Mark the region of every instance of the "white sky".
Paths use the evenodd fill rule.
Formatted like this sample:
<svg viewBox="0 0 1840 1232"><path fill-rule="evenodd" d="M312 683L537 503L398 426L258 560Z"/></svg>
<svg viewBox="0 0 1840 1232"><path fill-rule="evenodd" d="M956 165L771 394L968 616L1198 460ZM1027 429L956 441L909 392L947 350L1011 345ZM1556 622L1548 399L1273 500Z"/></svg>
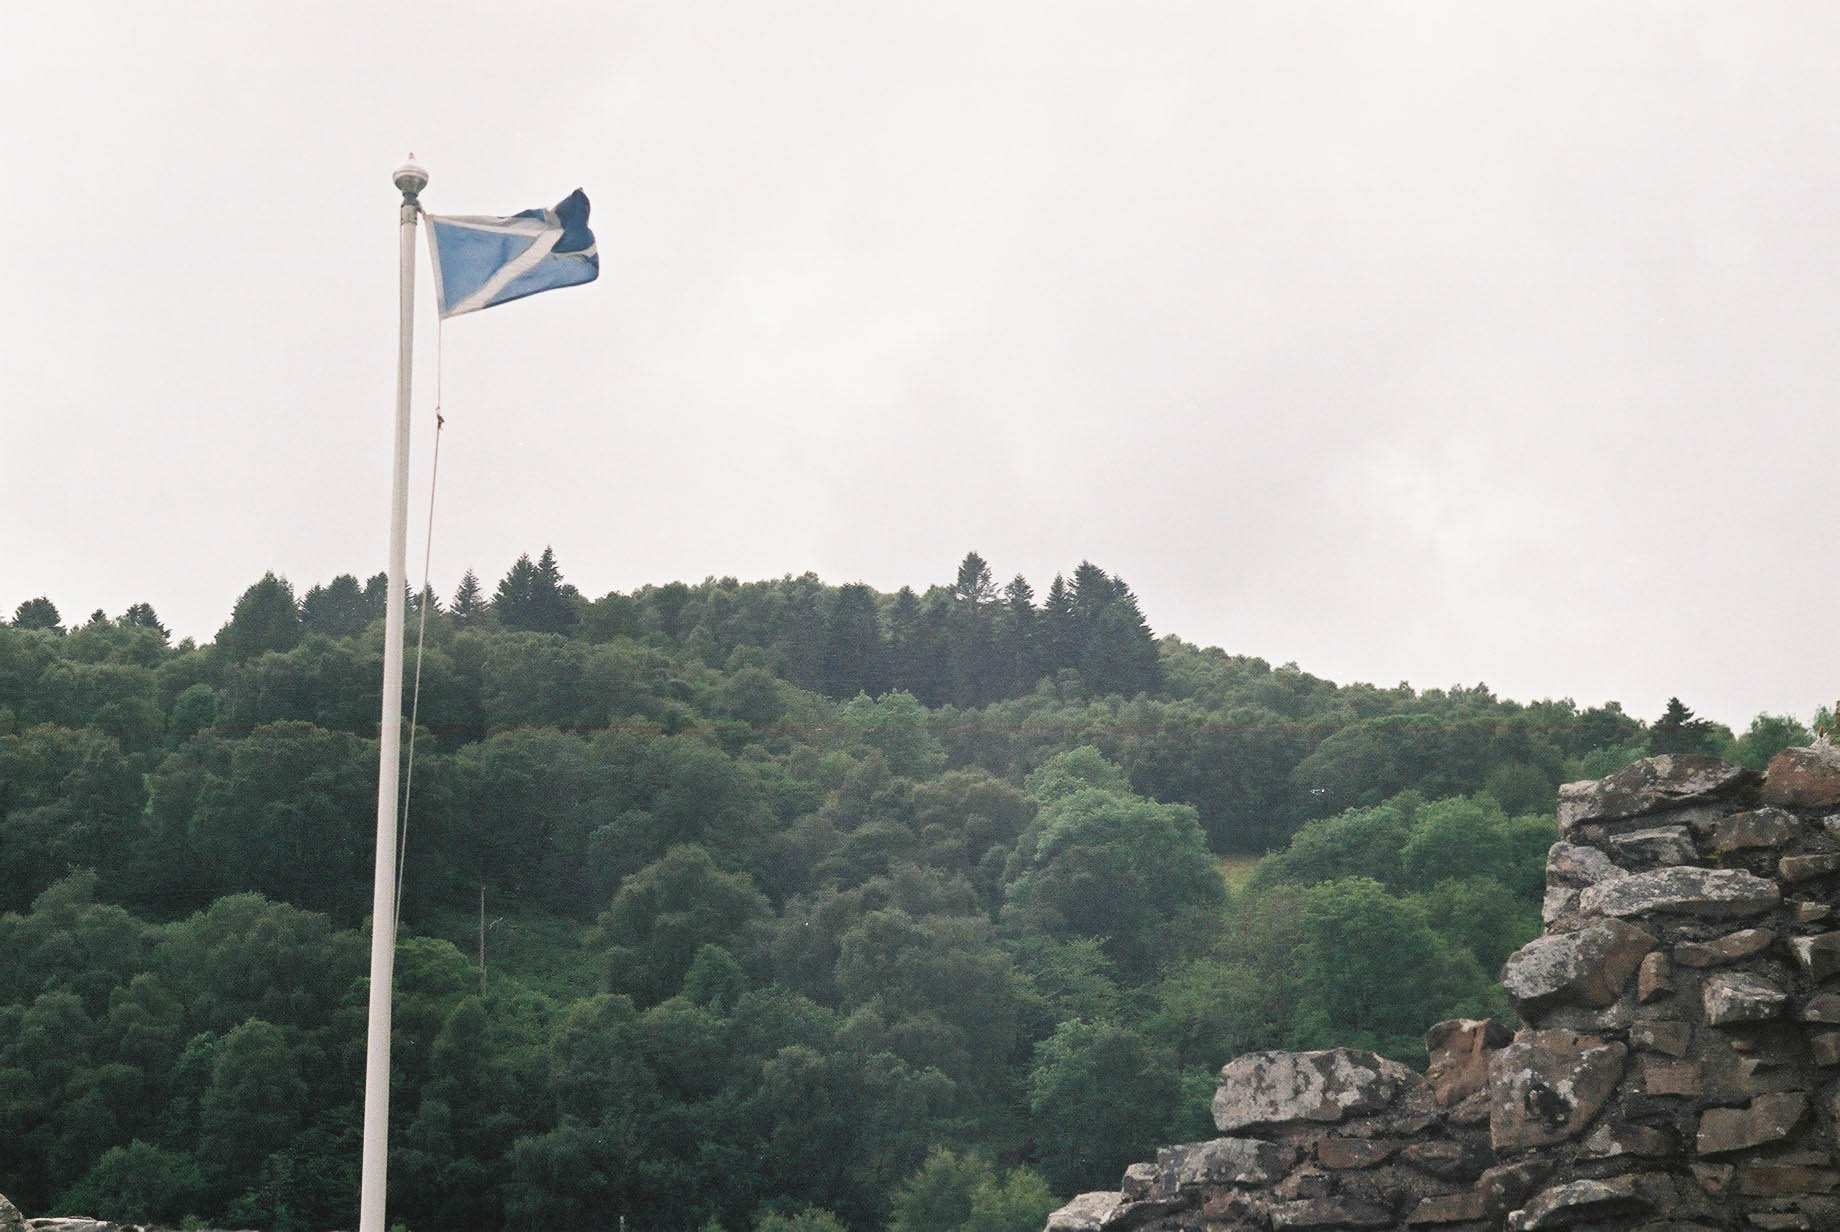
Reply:
<svg viewBox="0 0 1840 1232"><path fill-rule="evenodd" d="M1839 693L1834 474L1840 290L1840 7L1825 3L874 3L594 3L541 4L7 4L0 19L0 614L43 592L72 620L148 600L177 633L208 638L264 569L309 585L384 567L395 349L396 166L411 149L431 173L431 212L509 213L588 190L602 280L450 322L434 582L447 595L470 563L490 587L518 554L553 544L566 577L591 596L665 580L804 572L891 589L949 580L967 548L1037 587L1088 557L1134 586L1155 629L1347 681L1487 684L1511 698L1615 699L1651 718L1670 695L1740 729L1759 710L1808 716ZM410 571L419 574L436 365L424 255Z"/></svg>

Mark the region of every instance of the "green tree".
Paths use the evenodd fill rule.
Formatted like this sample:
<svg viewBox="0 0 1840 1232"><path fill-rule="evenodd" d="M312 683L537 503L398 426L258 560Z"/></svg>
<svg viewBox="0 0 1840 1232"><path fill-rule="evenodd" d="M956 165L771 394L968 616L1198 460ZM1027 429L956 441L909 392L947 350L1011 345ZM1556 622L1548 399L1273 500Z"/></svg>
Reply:
<svg viewBox="0 0 1840 1232"><path fill-rule="evenodd" d="M89 1170L59 1197L52 1214L64 1216L90 1215L123 1222L176 1224L204 1191L204 1179L190 1156L179 1152L164 1150L138 1139L125 1146L111 1146Z"/></svg>
<svg viewBox="0 0 1840 1232"><path fill-rule="evenodd" d="M1112 1182L1130 1162L1151 1155L1181 1093L1172 1065L1136 1032L1117 1024L1075 1021L1064 1023L1037 1047L1028 1080L1028 1102L1038 1161L1051 1186L1066 1192L1078 1192Z"/></svg>
<svg viewBox="0 0 1840 1232"><path fill-rule="evenodd" d="M232 663L240 663L269 651L286 651L297 645L301 634L299 613L292 587L286 580L269 571L239 597L229 622L219 631L216 641Z"/></svg>
<svg viewBox="0 0 1840 1232"><path fill-rule="evenodd" d="M261 1161L270 1153L285 1148L299 1128L306 1109L308 1088L298 1069L298 1059L279 1027L253 1018L231 1031L222 1041L200 1109L200 1134L197 1159L215 1185L234 1189L251 1185L257 1180Z"/></svg>
<svg viewBox="0 0 1840 1232"><path fill-rule="evenodd" d="M465 571L450 603L449 610L456 626L462 628L480 627L486 620L491 607L484 595L475 571L469 566Z"/></svg>
<svg viewBox="0 0 1840 1232"><path fill-rule="evenodd" d="M722 872L702 846L686 845L673 848L658 861L627 878L600 921L607 948L607 967L612 990L632 995L639 1004L652 1004L680 990L702 946L717 946L731 950L745 942L750 925L768 915L767 901L746 874Z"/></svg>
<svg viewBox="0 0 1840 1232"><path fill-rule="evenodd" d="M152 630L157 633L163 642L169 639L169 630L160 621L151 605L143 602L130 605L116 621L123 628Z"/></svg>
<svg viewBox="0 0 1840 1232"><path fill-rule="evenodd" d="M41 596L22 602L16 607L12 622L14 628L28 630L42 630L62 635L65 631L61 623L61 617L55 605L47 597Z"/></svg>
<svg viewBox="0 0 1840 1232"><path fill-rule="evenodd" d="M1650 728L1648 734L1648 749L1651 754L1716 753L1719 743L1716 727L1711 721L1699 718L1676 697L1670 697L1663 714Z"/></svg>
<svg viewBox="0 0 1840 1232"><path fill-rule="evenodd" d="M893 1216L889 1232L955 1232L971 1219L974 1191L995 1179L995 1169L986 1157L972 1152L962 1156L945 1147L935 1147L928 1154L921 1168L901 1183L892 1196Z"/></svg>
<svg viewBox="0 0 1840 1232"><path fill-rule="evenodd" d="M304 632L321 634L331 637L345 637L360 634L371 621L369 605L361 585L355 575L339 574L327 586L314 585L301 600L301 624Z"/></svg>
<svg viewBox="0 0 1840 1232"><path fill-rule="evenodd" d="M916 778L926 778L936 774L945 761L944 747L927 730L927 711L913 695L904 691L897 691L873 700L860 694L843 708L840 724L846 733L883 756L893 773Z"/></svg>
<svg viewBox="0 0 1840 1232"><path fill-rule="evenodd" d="M1760 771L1766 769L1771 758L1784 749L1809 745L1814 737L1810 730L1791 716L1759 713L1752 721L1745 733L1738 737L1733 752L1733 760L1748 768Z"/></svg>

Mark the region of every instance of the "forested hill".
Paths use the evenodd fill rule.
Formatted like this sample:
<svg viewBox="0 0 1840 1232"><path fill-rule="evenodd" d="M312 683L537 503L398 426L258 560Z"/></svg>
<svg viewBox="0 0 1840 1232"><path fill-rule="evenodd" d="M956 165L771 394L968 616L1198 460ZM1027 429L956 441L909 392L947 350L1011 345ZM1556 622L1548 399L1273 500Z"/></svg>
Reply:
<svg viewBox="0 0 1840 1232"><path fill-rule="evenodd" d="M1087 562L1038 593L969 554L951 584L889 594L814 577L673 583L587 601L548 553L518 560L491 593L470 573L450 600L426 605L396 1021L391 1212L410 1228L659 1228L1035 1232L1058 1197L1104 1182L1156 1144L1208 1136L1200 1115L1215 1066L1248 1048L1363 1042L1415 1060L1417 1031L1441 1017L1500 1009L1489 973L1537 928L1540 869L1558 782L1605 774L1648 752L1705 749L1754 766L1809 735L1795 720L1762 716L1737 738L1678 704L1648 727L1616 705L1503 701L1485 689L1351 686L1153 633L1126 583ZM187 1215L285 1232L353 1223L385 581L344 576L300 593L272 574L250 586L210 644L173 643L148 603L66 627L50 598L22 603L0 639L0 1188L24 1208L176 1222Z"/></svg>

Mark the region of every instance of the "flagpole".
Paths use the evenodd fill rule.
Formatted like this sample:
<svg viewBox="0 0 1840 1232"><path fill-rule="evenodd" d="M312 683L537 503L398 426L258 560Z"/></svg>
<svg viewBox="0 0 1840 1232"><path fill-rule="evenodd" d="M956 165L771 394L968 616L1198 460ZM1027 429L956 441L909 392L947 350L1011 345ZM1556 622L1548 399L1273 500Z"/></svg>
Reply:
<svg viewBox="0 0 1840 1232"><path fill-rule="evenodd" d="M392 181L403 194L399 214L399 337L393 473L381 719L377 817L363 1131L359 1232L384 1232L389 1111L391 1004L395 934L396 823L401 731L407 513L414 291L414 244L419 206L417 197L429 178L412 160L396 170Z"/></svg>

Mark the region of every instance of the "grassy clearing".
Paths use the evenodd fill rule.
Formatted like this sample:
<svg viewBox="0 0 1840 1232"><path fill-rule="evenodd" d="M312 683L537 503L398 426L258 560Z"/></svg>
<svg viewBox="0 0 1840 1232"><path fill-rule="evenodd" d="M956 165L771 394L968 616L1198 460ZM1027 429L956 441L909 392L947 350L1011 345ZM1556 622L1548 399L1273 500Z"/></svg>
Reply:
<svg viewBox="0 0 1840 1232"><path fill-rule="evenodd" d="M1223 877L1230 890L1237 892L1244 887L1260 857L1256 855L1232 855L1221 857L1219 863Z"/></svg>

